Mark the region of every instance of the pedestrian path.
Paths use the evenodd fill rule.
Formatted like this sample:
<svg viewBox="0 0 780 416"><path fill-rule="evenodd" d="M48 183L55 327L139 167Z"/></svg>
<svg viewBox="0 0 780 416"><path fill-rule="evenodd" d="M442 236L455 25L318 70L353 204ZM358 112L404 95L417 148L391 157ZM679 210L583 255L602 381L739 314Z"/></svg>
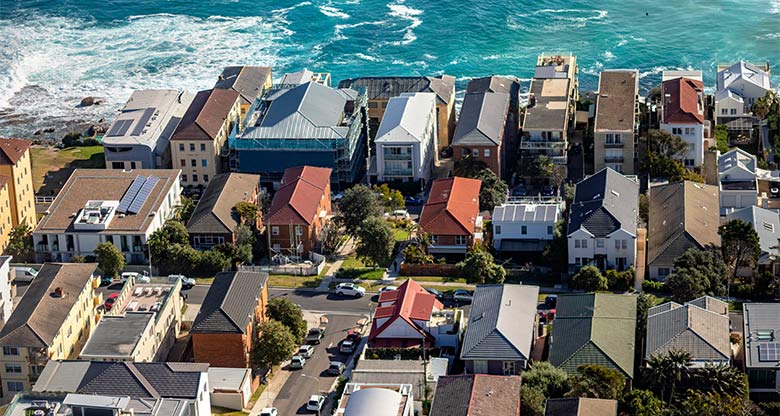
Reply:
<svg viewBox="0 0 780 416"><path fill-rule="evenodd" d="M336 254L337 260L331 264L328 270L316 290L322 292L328 292L330 289L330 284L334 281L336 273L341 267L343 263L343 259L349 256L355 249L355 244L354 239L350 237L339 249Z"/></svg>

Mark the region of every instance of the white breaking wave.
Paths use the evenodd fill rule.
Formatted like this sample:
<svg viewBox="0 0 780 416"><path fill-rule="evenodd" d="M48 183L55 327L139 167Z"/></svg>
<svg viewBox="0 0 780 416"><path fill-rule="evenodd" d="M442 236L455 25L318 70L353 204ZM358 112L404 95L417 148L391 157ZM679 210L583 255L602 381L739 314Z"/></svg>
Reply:
<svg viewBox="0 0 780 416"><path fill-rule="evenodd" d="M356 53L355 56L359 58L367 61L376 62L380 62L381 60L380 58L373 56L361 53Z"/></svg>
<svg viewBox="0 0 780 416"><path fill-rule="evenodd" d="M407 45L417 39L417 37L413 30L422 24L422 19L418 17L424 13L422 10L412 8L400 3L398 4L388 4L387 7L391 10L389 14L390 16L409 21L410 23L407 27L402 30L404 33L402 40L393 42L390 44L397 45Z"/></svg>
<svg viewBox="0 0 780 416"><path fill-rule="evenodd" d="M319 11L323 14L330 17L336 17L344 19L350 18L350 15L344 12L337 8L330 5L323 5L318 7Z"/></svg>

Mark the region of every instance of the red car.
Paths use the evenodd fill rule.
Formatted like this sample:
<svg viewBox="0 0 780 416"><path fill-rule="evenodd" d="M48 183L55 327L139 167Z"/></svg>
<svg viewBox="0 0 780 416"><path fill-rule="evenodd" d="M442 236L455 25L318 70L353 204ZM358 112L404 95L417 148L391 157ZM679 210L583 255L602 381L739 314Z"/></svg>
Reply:
<svg viewBox="0 0 780 416"><path fill-rule="evenodd" d="M113 293L108 296L103 305L105 310L110 311L117 300L119 295L118 293Z"/></svg>

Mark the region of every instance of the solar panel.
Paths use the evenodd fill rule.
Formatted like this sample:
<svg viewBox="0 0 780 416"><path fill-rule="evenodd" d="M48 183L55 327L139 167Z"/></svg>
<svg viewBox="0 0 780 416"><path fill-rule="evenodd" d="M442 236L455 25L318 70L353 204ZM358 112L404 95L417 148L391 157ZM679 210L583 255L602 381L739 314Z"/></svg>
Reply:
<svg viewBox="0 0 780 416"><path fill-rule="evenodd" d="M114 122L114 123L106 134L106 136L120 136L120 134L118 134L118 132L124 124L124 120L118 120Z"/></svg>
<svg viewBox="0 0 780 416"><path fill-rule="evenodd" d="M136 176L136 177L122 198L117 208L117 212L126 213L132 202L145 182L146 178L142 176Z"/></svg>
<svg viewBox="0 0 780 416"><path fill-rule="evenodd" d="M759 361L780 361L780 343L763 343L758 345Z"/></svg>
<svg viewBox="0 0 780 416"><path fill-rule="evenodd" d="M146 180L134 199L130 205L128 212L133 213L138 213L145 202L158 182L160 178L153 176L149 176Z"/></svg>
<svg viewBox="0 0 780 416"><path fill-rule="evenodd" d="M133 136L140 136L145 128L147 123L154 113L156 108L151 107L145 109L143 113L139 119L131 134Z"/></svg>

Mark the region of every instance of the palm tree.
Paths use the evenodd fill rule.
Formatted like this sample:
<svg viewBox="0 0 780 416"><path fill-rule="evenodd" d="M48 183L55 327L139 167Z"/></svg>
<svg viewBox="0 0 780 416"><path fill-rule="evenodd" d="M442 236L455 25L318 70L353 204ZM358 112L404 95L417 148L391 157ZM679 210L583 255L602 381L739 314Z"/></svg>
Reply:
<svg viewBox="0 0 780 416"><path fill-rule="evenodd" d="M688 367L690 366L692 359L691 355L687 351L681 350L670 350L665 355L657 354L653 354L648 360L647 367L643 372L645 383L657 390L662 400L667 401L667 396L670 405L675 395L675 390L680 386L688 379L689 373Z"/></svg>
<svg viewBox="0 0 780 416"><path fill-rule="evenodd" d="M705 367L696 369L693 373L692 381L697 388L704 391L708 391L724 395L728 395L740 397L744 396L747 387L743 373L731 366L721 364L715 365L706 363Z"/></svg>

